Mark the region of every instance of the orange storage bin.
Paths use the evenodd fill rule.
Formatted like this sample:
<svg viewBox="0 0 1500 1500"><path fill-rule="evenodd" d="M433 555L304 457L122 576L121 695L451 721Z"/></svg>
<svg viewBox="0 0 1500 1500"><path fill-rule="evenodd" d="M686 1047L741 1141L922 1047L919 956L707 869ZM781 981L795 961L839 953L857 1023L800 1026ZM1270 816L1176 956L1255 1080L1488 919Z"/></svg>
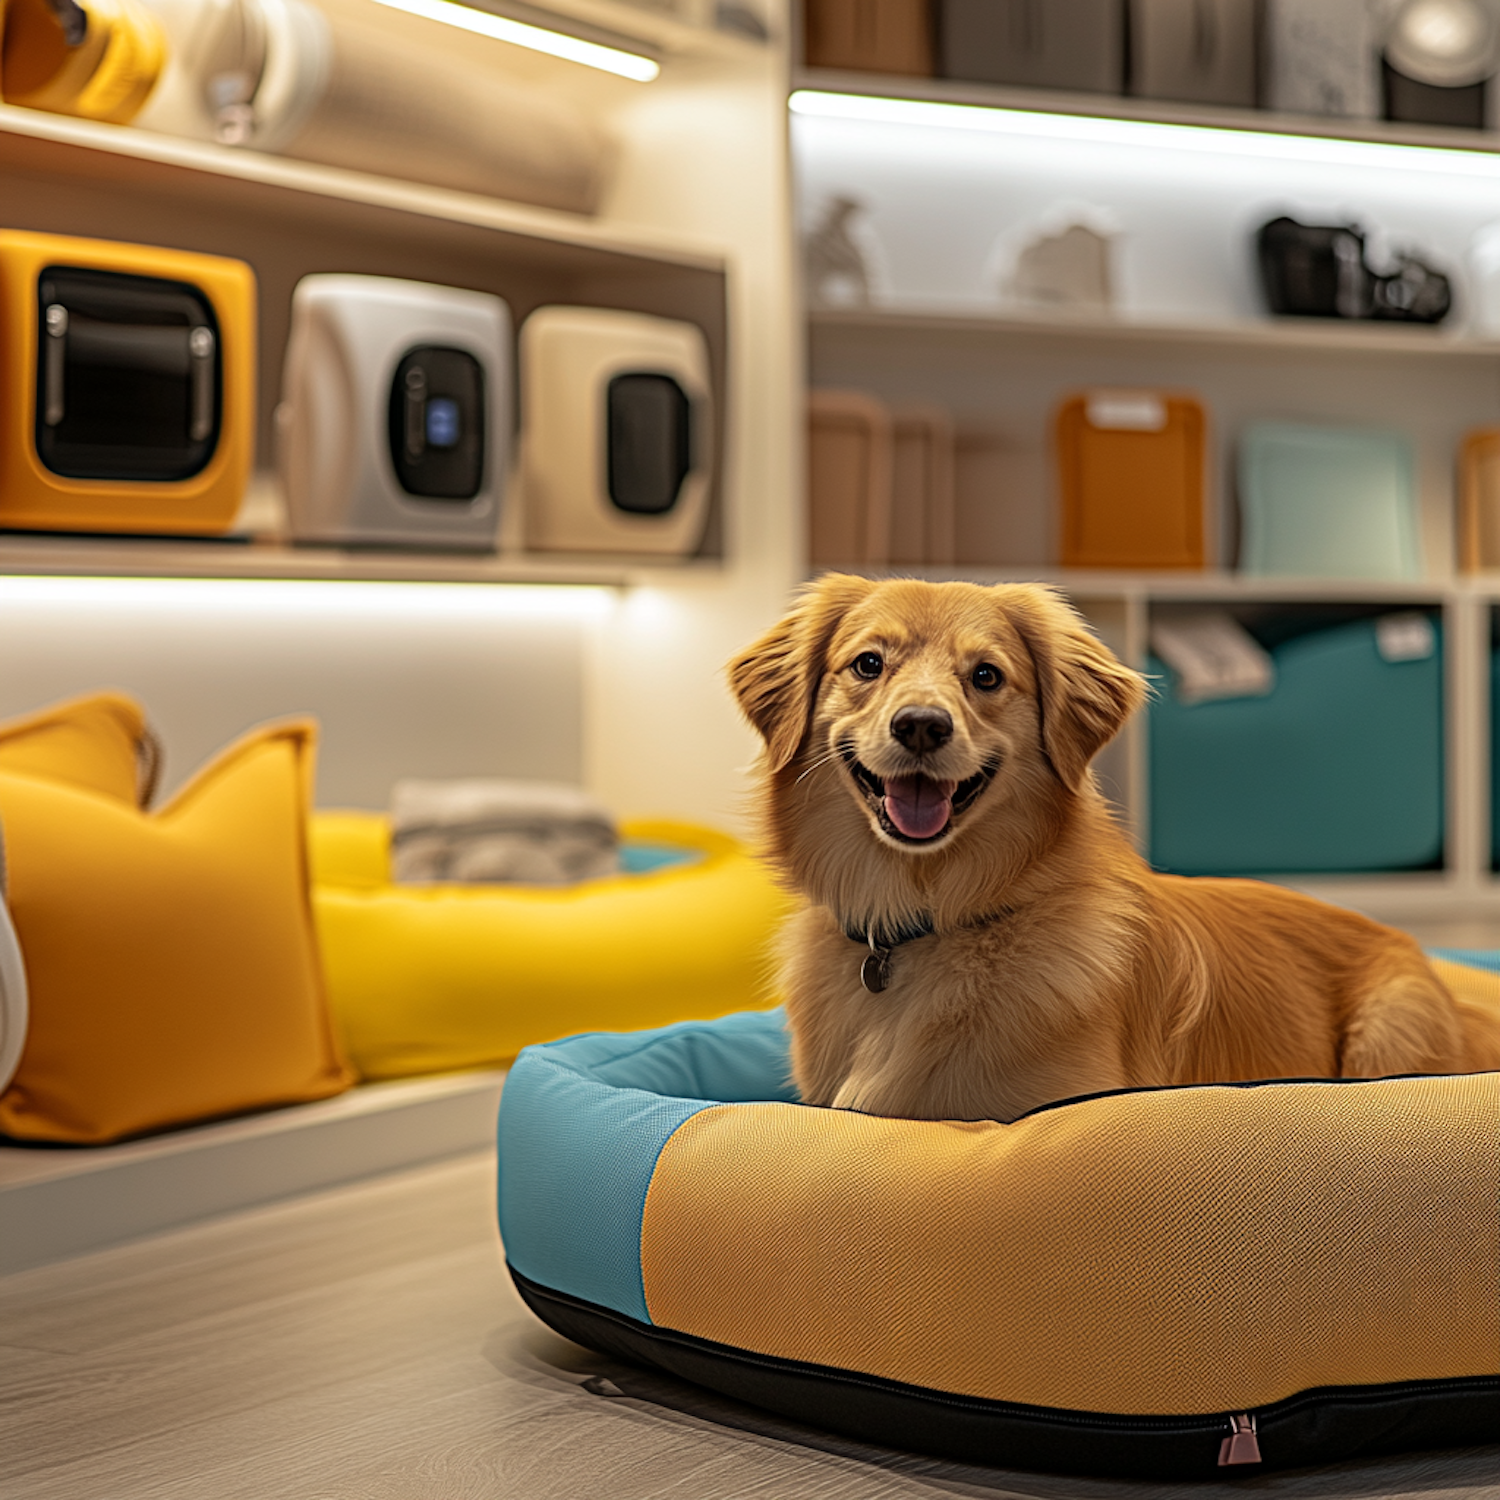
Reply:
<svg viewBox="0 0 1500 1500"><path fill-rule="evenodd" d="M1149 391L1097 391L1069 397L1057 411L1055 437L1061 512L1061 561L1064 566L1151 569L1202 568L1205 561L1204 490L1205 415L1202 406L1190 396Z"/></svg>
<svg viewBox="0 0 1500 1500"><path fill-rule="evenodd" d="M1464 436L1459 457L1459 569L1467 573L1500 568L1500 429L1485 428L1472 431Z"/></svg>

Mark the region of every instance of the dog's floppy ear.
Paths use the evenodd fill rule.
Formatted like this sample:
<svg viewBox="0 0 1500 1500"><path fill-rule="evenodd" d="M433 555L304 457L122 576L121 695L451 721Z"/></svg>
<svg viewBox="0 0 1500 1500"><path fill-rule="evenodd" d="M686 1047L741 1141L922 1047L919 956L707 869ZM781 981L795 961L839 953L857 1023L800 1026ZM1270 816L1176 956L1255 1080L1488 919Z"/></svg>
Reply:
<svg viewBox="0 0 1500 1500"><path fill-rule="evenodd" d="M1076 791L1083 782L1090 760L1111 740L1146 697L1146 679L1120 662L1086 626L1072 607L1048 588L1028 586L1002 589L1003 612L1021 634L1035 664L1042 747L1058 777L1068 789Z"/></svg>
<svg viewBox="0 0 1500 1500"><path fill-rule="evenodd" d="M729 681L744 714L766 742L768 767L774 772L786 767L794 758L808 730L829 645L842 616L874 587L869 581L849 575L827 573L805 589L789 613L728 666Z"/></svg>

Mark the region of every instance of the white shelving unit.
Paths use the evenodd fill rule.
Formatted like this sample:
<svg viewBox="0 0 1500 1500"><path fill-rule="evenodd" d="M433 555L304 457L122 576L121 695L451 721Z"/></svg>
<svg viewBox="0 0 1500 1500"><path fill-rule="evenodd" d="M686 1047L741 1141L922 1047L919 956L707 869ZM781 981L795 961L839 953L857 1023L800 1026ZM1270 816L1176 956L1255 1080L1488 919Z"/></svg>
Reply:
<svg viewBox="0 0 1500 1500"><path fill-rule="evenodd" d="M473 286L507 297L518 321L531 307L548 300L589 300L689 318L705 328L722 390L727 343L725 254L700 238L591 221L584 217L215 145L0 105L0 180L7 225L170 244L247 258L256 269L261 303L258 397L258 468L267 473L273 465L272 415L278 398L292 287L302 275L333 265ZM290 577L463 578L478 581L601 581L596 560L519 555L514 526L505 557L463 564L437 553L342 553L285 548L273 537L238 546L162 540L40 544L8 536L0 540L0 569L67 572L77 565L108 573ZM722 514L704 547L710 556L722 554Z"/></svg>
<svg viewBox="0 0 1500 1500"><path fill-rule="evenodd" d="M359 0L322 0L340 15L494 69L497 90L509 79L544 88L601 129L611 143L606 183L594 216L565 212L113 125L0 106L0 202L6 227L120 239L236 256L253 264L260 288L258 471L272 470L272 435L293 285L314 270L399 276L490 291L507 298L517 323L547 301L600 305L695 321L708 337L718 402L715 493L707 535L698 556L685 562L526 551L514 507L496 556L288 547L273 528L250 522L252 542L0 535L0 605L5 575L603 585L610 599L580 603L578 666L537 701L513 705L545 724L582 725L585 781L621 811L650 811L733 824L750 743L717 674L722 662L776 615L797 573L795 414L800 404L785 142L785 9L775 0L763 7L770 35L763 41L714 29L715 6L695 1L554 0L493 8L518 18L628 48L656 60L661 75L648 84L611 76ZM359 697L361 723L393 715L438 759L451 741L415 659L352 660L336 624L310 626L289 668L287 711L329 712ZM152 684L149 708L191 744L209 733L199 705L229 686L193 655L188 631L175 677L157 648L145 644L160 624L141 623L141 652L157 652L136 676ZM16 712L48 693L78 692L80 663L48 636L31 606L11 610L12 654L35 616ZM472 660L472 633L455 624L454 659ZM156 620L143 583L131 619ZM475 697L491 694L505 670L470 685ZM475 746L475 773L506 774ZM651 725L665 720L681 726L664 744ZM177 695L163 694L164 677L181 683Z"/></svg>
<svg viewBox="0 0 1500 1500"><path fill-rule="evenodd" d="M1500 342L1474 333L1460 273L1458 315L1440 328L1268 318L1259 312L1248 241L1255 224L1275 213L1282 156L1294 211L1326 180L1327 214L1354 214L1375 155L1342 173L1335 162L1346 141L1444 149L1432 167L1456 174L1452 182L1402 168L1383 178L1376 216L1430 228L1452 260L1471 224L1500 216L1500 136L1000 88L935 80L801 71L796 88L853 97L855 108L819 107L793 132L804 223L836 192L864 202L877 275L871 306L807 309L809 384L867 390L891 402L932 401L952 412L957 429L957 564L900 572L938 578L1047 582L1067 593L1123 659L1144 666L1153 611L1194 603L1230 606L1420 608L1441 613L1445 646L1446 833L1443 870L1289 880L1392 921L1500 917L1500 890L1490 851L1489 657L1500 578L1455 576L1453 459L1464 431L1500 422ZM1234 433L1257 417L1400 427L1416 443L1424 576L1404 581L1248 577L1235 572ZM1057 568L1050 418L1063 394L1100 385L1191 389L1209 411L1210 568L1200 572L1138 574ZM1114 315L1062 316L1002 303L986 247L1034 218L1048 196L1121 210L1124 290ZM1100 767L1139 842L1149 825L1149 720L1138 715ZM1154 147L1133 140L1128 154L1109 139L1110 121L1136 124L1206 126L1180 157L1137 168ZM976 106L975 115L922 118L859 108L859 99ZM940 134L952 147L922 170ZM1458 217L1453 182L1469 184ZM1094 130L1103 146L1079 144ZM1119 201L1108 196L1117 168Z"/></svg>

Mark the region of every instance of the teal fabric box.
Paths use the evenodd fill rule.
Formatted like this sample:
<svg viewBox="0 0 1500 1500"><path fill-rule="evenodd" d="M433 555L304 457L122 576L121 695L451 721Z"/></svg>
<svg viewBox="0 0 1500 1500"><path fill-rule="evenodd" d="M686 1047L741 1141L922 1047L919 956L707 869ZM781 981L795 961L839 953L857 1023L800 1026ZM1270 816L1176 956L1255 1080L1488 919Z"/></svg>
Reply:
<svg viewBox="0 0 1500 1500"><path fill-rule="evenodd" d="M1153 658L1149 664L1159 692L1150 712L1150 859L1155 868L1185 874L1283 874L1407 869L1433 866L1443 855L1442 634L1434 621L1435 649L1423 659L1388 661L1379 652L1375 620L1362 620L1296 636L1273 649L1276 682L1271 695L1185 705L1176 699L1167 667Z"/></svg>

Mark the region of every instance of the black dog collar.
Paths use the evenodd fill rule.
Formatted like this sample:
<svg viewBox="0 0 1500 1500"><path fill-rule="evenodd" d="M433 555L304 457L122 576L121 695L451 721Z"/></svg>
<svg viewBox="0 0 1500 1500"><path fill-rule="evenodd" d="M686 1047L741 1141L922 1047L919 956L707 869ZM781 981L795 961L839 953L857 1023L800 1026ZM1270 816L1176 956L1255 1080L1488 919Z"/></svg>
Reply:
<svg viewBox="0 0 1500 1500"><path fill-rule="evenodd" d="M862 962L860 976L864 988L873 995L883 992L890 983L892 950L902 945L936 933L931 914L921 914L909 921L890 928L879 926L863 929L848 921L841 924L845 937L870 949L869 953ZM1011 908L1002 908L995 912L963 924L975 927L984 926L1011 915Z"/></svg>
<svg viewBox="0 0 1500 1500"><path fill-rule="evenodd" d="M893 949L906 943L934 934L935 928L930 915L923 914L912 921L889 928L878 926L862 929L850 923L843 923L844 933L849 940L868 947L870 951L862 964L860 972L861 981L867 992L879 994L889 985L891 953Z"/></svg>

